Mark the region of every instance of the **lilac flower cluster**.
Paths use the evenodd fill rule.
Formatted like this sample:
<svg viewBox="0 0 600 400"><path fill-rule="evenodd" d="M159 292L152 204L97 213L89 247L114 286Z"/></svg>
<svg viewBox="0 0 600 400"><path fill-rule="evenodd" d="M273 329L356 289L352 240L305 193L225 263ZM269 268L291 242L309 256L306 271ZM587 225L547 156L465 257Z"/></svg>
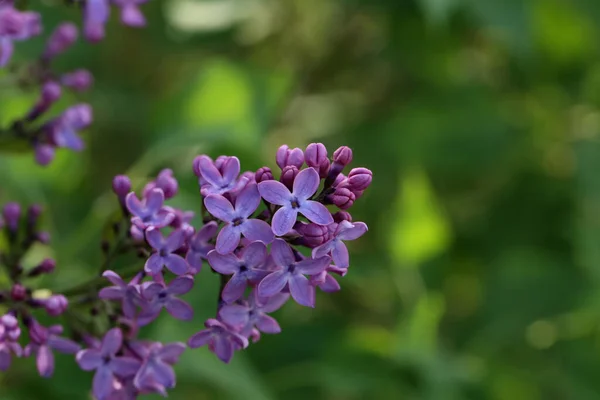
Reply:
<svg viewBox="0 0 600 400"><path fill-rule="evenodd" d="M70 23L63 23L54 30L48 39L44 50L37 60L30 63L15 66L15 84L24 89L38 88L39 98L27 113L15 121L7 131L0 130L0 135L12 135L15 139L29 143L35 152L35 158L39 165L48 165L54 157L56 148L67 148L80 152L84 147L78 132L88 127L92 119L92 111L90 106L84 103L76 104L64 110L62 114L42 122L40 120L62 96L65 89L75 92L83 92L91 87L93 80L92 76L85 68L63 73L56 73L51 65L54 59L69 49L76 42L78 35L77 27ZM28 39L41 33L42 29L40 15L33 12L22 12L14 8L11 2L0 3L0 67L7 65L13 52L13 42Z"/></svg>
<svg viewBox="0 0 600 400"><path fill-rule="evenodd" d="M33 205L24 214L17 203L4 206L1 226L9 246L0 253L0 260L12 283L10 288L0 292L0 301L9 311L0 318L0 370L8 369L14 357L34 356L41 377L51 377L54 370L54 352L73 354L81 369L94 372L92 392L96 400L135 399L140 395L152 393L165 394L177 384L173 367L185 349L205 346L224 362L229 362L235 353L258 341L262 333L273 334L281 332L281 327L271 315L291 298L302 306L315 307L316 287L327 293L341 290L335 276L345 276L350 265L345 241L357 239L367 231L366 223L354 222L347 210L348 200L339 201L341 191L351 193L353 201L361 196L372 180L372 173L364 168L353 168L346 177L342 172L352 159L352 151L346 147L339 148L330 160L324 145L313 143L304 151L283 146L278 150L276 160L282 171L278 182L268 167L241 173L239 159L222 155L215 160L203 155L194 160L193 169L198 178L202 198L201 211L203 225L197 230L193 224L194 212L172 207L164 203L177 195L179 186L171 170L163 170L136 195L127 176L114 177L113 188L121 208L121 220L111 226L115 237L101 243L105 260L101 268L101 277L57 294L40 295L33 287L36 277L54 272L56 264L49 258L28 269L23 268L21 261L33 242L48 243L48 234L36 230L41 209ZM221 285L216 316L204 322L204 328L183 343L163 343L144 340L139 337L140 328L153 322L164 310L177 320L190 321L195 313L193 307L180 297L191 291L205 263L220 277ZM109 267L116 256L130 251L136 251L145 261L129 269L113 270ZM60 323L44 326L35 315L41 309L51 318L60 318ZM27 330L28 342L23 346L22 328Z"/></svg>

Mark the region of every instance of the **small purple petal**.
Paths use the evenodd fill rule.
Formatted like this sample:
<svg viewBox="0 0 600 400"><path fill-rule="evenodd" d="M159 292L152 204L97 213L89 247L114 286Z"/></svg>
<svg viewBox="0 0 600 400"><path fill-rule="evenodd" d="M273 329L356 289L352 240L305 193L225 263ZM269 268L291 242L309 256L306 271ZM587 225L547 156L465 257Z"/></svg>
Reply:
<svg viewBox="0 0 600 400"><path fill-rule="evenodd" d="M240 273L236 273L227 283L224 288L222 292L222 298L225 302L229 304L234 302L243 296L245 290L247 286L247 280Z"/></svg>
<svg viewBox="0 0 600 400"><path fill-rule="evenodd" d="M274 234L278 236L283 236L292 229L296 221L298 212L297 210L290 207L283 207L278 210L275 213L272 220L272 229Z"/></svg>
<svg viewBox="0 0 600 400"><path fill-rule="evenodd" d="M146 272L151 275L156 275L158 274L162 271L164 264L163 258L158 254L157 253L153 254L152 254L146 262L144 268L145 272Z"/></svg>
<svg viewBox="0 0 600 400"><path fill-rule="evenodd" d="M122 331L118 328L113 328L107 332L102 341L101 350L102 354L106 356L109 355L114 355L118 352L121 347L122 343Z"/></svg>
<svg viewBox="0 0 600 400"><path fill-rule="evenodd" d="M108 395L109 396L113 390L113 384L114 376L111 370L108 366L102 366L97 369L93 379L92 388L93 393L96 398L100 400L108 399Z"/></svg>
<svg viewBox="0 0 600 400"><path fill-rule="evenodd" d="M362 222L357 222L353 224L345 221L340 224L339 232L336 237L341 240L353 240L357 239L367 232L368 228L366 224Z"/></svg>
<svg viewBox="0 0 600 400"><path fill-rule="evenodd" d="M257 320L256 325L259 330L265 333L274 334L280 333L281 329L278 323L274 318L267 315L263 315Z"/></svg>
<svg viewBox="0 0 600 400"><path fill-rule="evenodd" d="M247 246L243 251L242 257L247 267L256 267L260 266L265 262L267 255L267 251L266 247L263 243L259 241L260 242L254 242Z"/></svg>
<svg viewBox="0 0 600 400"><path fill-rule="evenodd" d="M176 254L169 254L164 258L166 267L173 273L177 275L183 275L187 273L188 269L188 265L184 258Z"/></svg>
<svg viewBox="0 0 600 400"><path fill-rule="evenodd" d="M156 213L162 208L164 201L164 193L160 188L155 188L151 190L146 194L146 206L148 210L152 213Z"/></svg>
<svg viewBox="0 0 600 400"><path fill-rule="evenodd" d="M185 240L185 232L182 230L175 230L166 239L164 248L169 252L174 252L180 248L184 244Z"/></svg>
<svg viewBox="0 0 600 400"><path fill-rule="evenodd" d="M212 332L210 329L205 329L193 335L188 341L188 346L191 348L197 348L206 345L211 341L212 337L213 337Z"/></svg>
<svg viewBox="0 0 600 400"><path fill-rule="evenodd" d="M225 363L229 363L233 356L234 349L233 345L230 341L225 338L221 336L216 336L214 342L214 351L218 358Z"/></svg>
<svg viewBox="0 0 600 400"><path fill-rule="evenodd" d="M334 262L337 267L346 268L349 266L349 255L348 250L345 244L340 240L335 240L332 250L332 257Z"/></svg>
<svg viewBox="0 0 600 400"><path fill-rule="evenodd" d="M327 256L314 259L305 259L301 261L296 264L296 271L302 274L313 275L317 274L323 271L331 263L331 259Z"/></svg>
<svg viewBox="0 0 600 400"><path fill-rule="evenodd" d="M277 271L270 274L262 280L258 286L258 292L261 297L269 297L281 292L288 282L289 276L290 274L285 271Z"/></svg>
<svg viewBox="0 0 600 400"><path fill-rule="evenodd" d="M81 369L85 371L90 371L98 368L103 362L103 358L101 354L98 350L94 349L88 349L77 352L76 360Z"/></svg>
<svg viewBox="0 0 600 400"><path fill-rule="evenodd" d="M275 262L279 266L286 267L294 263L295 259L292 251L289 245L283 240L278 239L273 242L271 249L271 254Z"/></svg>
<svg viewBox="0 0 600 400"><path fill-rule="evenodd" d="M258 191L257 185L253 183L246 186L240 193L237 197L235 203L235 210L238 216L245 218L249 217L258 207L261 201L261 197Z"/></svg>
<svg viewBox="0 0 600 400"><path fill-rule="evenodd" d="M154 227L151 227L146 230L145 235L147 241L153 249L158 250L159 250L164 247L164 242L163 237L159 229L158 229Z"/></svg>
<svg viewBox="0 0 600 400"><path fill-rule="evenodd" d="M234 181L238 176L240 172L240 160L236 157L228 157L224 164L222 168L222 175L224 183L228 184Z"/></svg>
<svg viewBox="0 0 600 400"><path fill-rule="evenodd" d="M318 188L320 180L318 173L312 168L308 168L301 171L297 176L294 181L293 188L293 194L300 199L304 200L309 198L315 193Z"/></svg>
<svg viewBox="0 0 600 400"><path fill-rule="evenodd" d="M289 284L290 294L298 304L314 308L315 304L315 290L314 286L310 285L309 281L304 275L298 274L294 274L289 280Z"/></svg>
<svg viewBox="0 0 600 400"><path fill-rule="evenodd" d="M333 218L331 214L327 208L322 204L318 202L309 200L302 203L302 204L299 210L304 216L312 222L321 225L328 225L334 222Z"/></svg>
<svg viewBox="0 0 600 400"><path fill-rule="evenodd" d="M261 196L268 202L273 204L282 206L288 204L292 197L291 192L281 183L277 181L273 180L268 180L270 181L265 181L258 184L258 189Z"/></svg>
<svg viewBox="0 0 600 400"><path fill-rule="evenodd" d="M50 336L48 340L48 345L53 349L66 354L74 354L78 352L81 348L81 346L75 342L71 340L65 338L54 336Z"/></svg>
<svg viewBox="0 0 600 400"><path fill-rule="evenodd" d="M216 244L216 251L222 254L227 254L233 252L239 244L241 237L241 232L240 227L235 227L230 224L224 226L217 237Z"/></svg>
<svg viewBox="0 0 600 400"><path fill-rule="evenodd" d="M236 216L234 209L231 203L225 197L218 195L212 195L206 196L204 203L207 209L212 215L221 220L227 222L231 222Z"/></svg>
<svg viewBox="0 0 600 400"><path fill-rule="evenodd" d="M158 352L159 357L165 362L171 365L177 363L179 358L181 354L185 351L186 347L183 343L175 342L177 343L172 343L164 345Z"/></svg>
<svg viewBox="0 0 600 400"><path fill-rule="evenodd" d="M53 375L54 369L54 356L48 345L43 345L38 348L37 352L36 363L40 376L47 378Z"/></svg>
<svg viewBox="0 0 600 400"><path fill-rule="evenodd" d="M193 288L194 282L193 278L187 277L177 277L171 281L166 291L171 294L181 295L189 292Z"/></svg>
<svg viewBox="0 0 600 400"><path fill-rule="evenodd" d="M119 300L123 298L123 289L119 287L111 286L113 287L107 287L103 288L99 291L98 295L101 299L110 300Z"/></svg>
<svg viewBox="0 0 600 400"><path fill-rule="evenodd" d="M124 377L130 377L134 375L140 367L141 365L140 361L135 358L131 357L124 356L114 358L110 363L110 367L115 374Z"/></svg>
<svg viewBox="0 0 600 400"><path fill-rule="evenodd" d="M264 221L256 219L251 219L245 221L241 226L241 233L248 239L254 241L259 241L267 244L271 243L274 239L274 235L272 230L268 223Z"/></svg>
<svg viewBox="0 0 600 400"><path fill-rule="evenodd" d="M226 305L222 307L219 311L219 317L227 324L233 327L237 328L245 326L248 322L249 318L248 312L249 308L241 305L234 304L232 305Z"/></svg>
<svg viewBox="0 0 600 400"><path fill-rule="evenodd" d="M175 318L182 320L191 320L193 317L193 310L191 306L186 302L180 299L176 298L171 298L165 305L165 307L170 314Z"/></svg>
<svg viewBox="0 0 600 400"><path fill-rule="evenodd" d="M236 272L239 266L239 262L237 258L232 254L227 254L223 255L218 253L218 252L214 250L208 253L208 259L209 263L214 270L219 273L226 275L230 275Z"/></svg>

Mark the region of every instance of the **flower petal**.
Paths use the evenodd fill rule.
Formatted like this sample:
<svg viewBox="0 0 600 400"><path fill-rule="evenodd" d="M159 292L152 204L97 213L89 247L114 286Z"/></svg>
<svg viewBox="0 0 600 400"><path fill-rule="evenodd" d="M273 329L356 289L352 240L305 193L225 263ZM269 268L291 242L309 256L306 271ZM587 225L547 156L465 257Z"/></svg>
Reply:
<svg viewBox="0 0 600 400"><path fill-rule="evenodd" d="M215 236L218 230L218 225L215 221L211 221L203 226L194 237L195 242L201 245L211 239Z"/></svg>
<svg viewBox="0 0 600 400"><path fill-rule="evenodd" d="M92 387L92 391L95 397L100 400L106 400L113 390L113 384L114 376L111 370L108 366L102 366L97 369L93 379Z"/></svg>
<svg viewBox="0 0 600 400"><path fill-rule="evenodd" d="M116 354L120 350L122 343L123 336L122 335L122 331L118 328L113 328L106 333L102 341L101 348L101 352L103 356L111 356Z"/></svg>
<svg viewBox="0 0 600 400"><path fill-rule="evenodd" d="M111 370L112 369L113 373L121 377L125 378L130 377L136 374L141 365L140 361L132 357L125 356L121 357L117 357L111 360L110 365Z"/></svg>
<svg viewBox="0 0 600 400"><path fill-rule="evenodd" d="M146 207L149 213L153 214L158 212L162 208L164 201L164 193L161 189L157 188L153 188L153 189L146 193Z"/></svg>
<svg viewBox="0 0 600 400"><path fill-rule="evenodd" d="M258 241L267 244L271 243L274 239L274 234L272 230L270 225L266 222L258 219L249 219L244 222L240 227L241 229L241 233L248 239L252 241Z"/></svg>
<svg viewBox="0 0 600 400"><path fill-rule="evenodd" d="M271 255L278 266L283 267L287 267L295 263L295 259L292 251L289 245L283 240L278 239L273 242L271 249Z"/></svg>
<svg viewBox="0 0 600 400"><path fill-rule="evenodd" d="M266 313L270 313L275 311L282 307L288 300L290 296L288 293L280 293L268 298L268 300L262 302L265 303L260 307L261 311Z"/></svg>
<svg viewBox="0 0 600 400"><path fill-rule="evenodd" d="M98 350L94 349L85 349L87 350L82 350L78 352L76 356L76 360L81 369L85 371L90 371L98 368L103 363L103 359L101 354Z"/></svg>
<svg viewBox="0 0 600 400"><path fill-rule="evenodd" d="M56 336L50 336L48 340L48 345L53 349L62 353L69 354L74 354L78 352L81 348L81 346L75 342L71 340L64 338Z"/></svg>
<svg viewBox="0 0 600 400"><path fill-rule="evenodd" d="M181 247L182 247L185 241L185 233L182 229L177 229L172 232L167 238L164 246L166 251L172 253Z"/></svg>
<svg viewBox="0 0 600 400"><path fill-rule="evenodd" d="M256 183L249 184L240 192L235 201L235 208L236 214L240 217L248 218L258 207L260 203L261 199Z"/></svg>
<svg viewBox="0 0 600 400"><path fill-rule="evenodd" d="M188 269L188 265L184 258L176 254L170 254L165 257L165 264L168 269L173 273L177 275L183 275L187 273Z"/></svg>
<svg viewBox="0 0 600 400"><path fill-rule="evenodd" d="M319 175L315 169L311 168L307 168L299 172L294 181L293 186L293 195L299 199L304 200L310 198L317 190L319 186L320 180Z"/></svg>
<svg viewBox="0 0 600 400"><path fill-rule="evenodd" d="M172 365L178 362L180 355L184 352L186 348L185 344L178 342L166 344L157 352L158 356L162 359L162 361Z"/></svg>
<svg viewBox="0 0 600 400"><path fill-rule="evenodd" d="M329 266L331 262L331 257L325 256L320 258L312 259L308 258L301 261L296 264L296 271L302 274L313 275L318 274L323 271Z"/></svg>
<svg viewBox="0 0 600 400"><path fill-rule="evenodd" d="M165 247L164 239L160 230L154 227L151 227L146 230L145 235L146 240L151 247L156 250L159 251Z"/></svg>
<svg viewBox="0 0 600 400"><path fill-rule="evenodd" d="M244 249L241 257L248 268L257 267L261 266L265 261L267 256L267 252L266 245L259 241L250 244Z"/></svg>
<svg viewBox="0 0 600 400"><path fill-rule="evenodd" d="M221 336L217 336L215 339L214 352L220 360L226 363L229 363L233 356L234 350L233 345L230 341L225 338Z"/></svg>
<svg viewBox="0 0 600 400"><path fill-rule="evenodd" d="M222 182L222 175L216 167L213 162L209 157L205 156L201 156L199 159L199 169L201 174L203 178L213 186L217 187L221 186Z"/></svg>
<svg viewBox="0 0 600 400"><path fill-rule="evenodd" d="M270 297L275 295L281 292L288 282L289 276L290 274L286 271L276 271L272 273L267 276L259 283L258 288L258 293L260 297Z"/></svg>
<svg viewBox="0 0 600 400"><path fill-rule="evenodd" d="M193 310L191 306L186 302L180 299L176 298L171 298L165 305L166 310L175 318L181 320L191 320L193 317Z"/></svg>
<svg viewBox="0 0 600 400"><path fill-rule="evenodd" d="M292 229L296 221L298 212L297 210L290 207L283 207L278 210L275 213L272 220L272 230L275 235L279 236L283 236Z"/></svg>
<svg viewBox="0 0 600 400"><path fill-rule="evenodd" d="M144 268L145 272L149 274L150 275L155 275L159 274L162 270L164 265L164 259L157 253L153 253L146 262Z"/></svg>
<svg viewBox="0 0 600 400"><path fill-rule="evenodd" d="M273 317L266 315L261 315L259 319L257 320L256 325L258 329L262 332L272 334L276 334L281 332L281 329L277 321Z"/></svg>
<svg viewBox="0 0 600 400"><path fill-rule="evenodd" d="M258 189L261 196L263 198L268 202L273 204L282 206L287 204L291 201L292 197L291 193L286 186L279 182L274 180L270 180L268 181L264 181L258 184Z"/></svg>
<svg viewBox="0 0 600 400"><path fill-rule="evenodd" d="M191 348L196 348L201 347L209 343L213 339L213 334L211 329L204 329L193 335L188 341L188 346Z"/></svg>
<svg viewBox="0 0 600 400"><path fill-rule="evenodd" d="M221 254L227 254L233 252L239 244L241 237L241 231L239 227L235 227L229 224L222 228L217 237L216 244L216 251Z"/></svg>
<svg viewBox="0 0 600 400"><path fill-rule="evenodd" d="M168 286L167 292L171 294L180 295L187 293L193 288L194 283L194 279L186 276L181 276L183 277L178 277L172 280Z"/></svg>
<svg viewBox="0 0 600 400"><path fill-rule="evenodd" d="M129 211L134 215L138 216L146 214L145 213L145 208L141 201L138 198L134 192L130 192L126 197L125 200L126 206Z"/></svg>
<svg viewBox="0 0 600 400"><path fill-rule="evenodd" d="M38 371L41 377L47 378L52 376L54 371L54 357L52 352L48 345L42 345L37 349L36 363Z"/></svg>
<svg viewBox="0 0 600 400"><path fill-rule="evenodd" d="M315 290L314 286L310 285L309 281L304 275L300 274L294 274L289 280L290 293L293 299L299 304L305 306L314 308L315 304Z"/></svg>
<svg viewBox="0 0 600 400"><path fill-rule="evenodd" d="M111 287L106 287L101 289L98 294L98 297L102 299L109 300L119 300L123 298L124 294L124 289L121 288L116 286L109 286Z"/></svg>
<svg viewBox="0 0 600 400"><path fill-rule="evenodd" d="M245 277L240 273L236 273L227 283L224 288L221 295L222 299L227 303L230 304L242 297L247 286L247 281Z"/></svg>
<svg viewBox="0 0 600 400"><path fill-rule="evenodd" d="M211 250L208 255L208 260L211 267L218 273L226 275L230 275L238 271L240 262L238 258L232 254L220 254L215 250Z"/></svg>
<svg viewBox="0 0 600 400"><path fill-rule="evenodd" d="M334 262L337 267L343 268L347 268L349 265L349 257L348 250L345 244L340 240L336 240L332 249L332 257Z"/></svg>
<svg viewBox="0 0 600 400"><path fill-rule="evenodd" d="M224 185L228 185L232 183L238 176L240 172L240 162L238 158L234 156L228 157L222 167L222 175L223 181L222 179Z"/></svg>
<svg viewBox="0 0 600 400"><path fill-rule="evenodd" d="M231 203L224 197L220 195L213 194L206 197L204 201L205 206L210 213L217 218L223 221L227 222L231 222L236 217L234 209Z"/></svg>
<svg viewBox="0 0 600 400"><path fill-rule="evenodd" d="M223 306L219 311L219 317L227 324L232 327L236 328L240 328L248 324L249 318L249 309L248 307L236 304Z"/></svg>
<svg viewBox="0 0 600 400"><path fill-rule="evenodd" d="M339 226L340 226L337 236L339 240L353 240L357 239L367 232L368 228L366 224L362 222L350 223L347 221L342 221ZM350 226L349 226L343 222L347 222Z"/></svg>
<svg viewBox="0 0 600 400"><path fill-rule="evenodd" d="M298 211L305 216L310 221L319 225L328 225L334 222L333 218L331 214L327 208L322 204L315 201L307 200L302 203Z"/></svg>
<svg viewBox="0 0 600 400"><path fill-rule="evenodd" d="M124 287L126 284L122 279L116 272L110 270L106 270L102 275L104 277L116 286Z"/></svg>

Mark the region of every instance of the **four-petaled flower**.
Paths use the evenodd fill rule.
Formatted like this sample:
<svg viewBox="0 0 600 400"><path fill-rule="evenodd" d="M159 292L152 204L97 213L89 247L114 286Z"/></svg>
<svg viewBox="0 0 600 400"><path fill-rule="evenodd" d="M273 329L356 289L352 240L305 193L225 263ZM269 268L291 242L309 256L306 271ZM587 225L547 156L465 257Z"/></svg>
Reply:
<svg viewBox="0 0 600 400"><path fill-rule="evenodd" d="M55 325L47 328L40 325L37 321L33 320L29 327L29 334L32 341L25 349L25 355L28 356L32 354L36 354L36 362L38 370L41 376L46 378L52 376L54 371L54 356L51 349L68 354L73 354L79 351L80 347L77 343L59 336L64 331L61 325Z"/></svg>
<svg viewBox="0 0 600 400"><path fill-rule="evenodd" d="M237 197L235 203L235 209L232 205L226 198L220 195L210 195L206 197L204 203L208 211L217 218L227 223L218 234L216 242L216 251L222 254L230 253L235 250L239 243L242 235L252 241L260 241L267 244L273 241L274 236L270 226L264 221L256 219L248 219L257 208L261 200L256 183L251 183L242 190Z"/></svg>
<svg viewBox="0 0 600 400"><path fill-rule="evenodd" d="M181 320L189 320L193 318L193 309L188 303L176 297L176 295L181 295L187 293L192 289L194 281L192 277L183 276L173 279L167 287L160 283L153 282L143 286L142 291L143 298L148 302L139 317L138 322L141 325L145 325L157 318L160 312L163 307L174 317Z"/></svg>
<svg viewBox="0 0 600 400"><path fill-rule="evenodd" d="M200 331L191 337L188 341L189 348L197 348L205 345L209 345L209 350L216 354L219 359L228 364L233 356L234 351L241 348L246 348L248 345L248 339L236 332L221 322L215 319L208 319L205 324L206 329Z"/></svg>
<svg viewBox="0 0 600 400"><path fill-rule="evenodd" d="M315 258L331 254L331 255L336 266L342 268L347 268L349 265L349 256L347 246L341 241L346 240L354 240L362 236L369 229L365 223L361 222L352 223L348 221L342 221L337 227L333 234L333 238L327 242L313 249L312 254L314 258Z"/></svg>
<svg viewBox="0 0 600 400"><path fill-rule="evenodd" d="M289 294L285 293L279 293L267 299L263 304L259 304L256 292L253 292L249 297L248 301L241 304L224 305L219 312L219 316L222 321L228 325L234 327L239 330L239 333L249 338L255 326L261 332L272 334L278 333L282 330L275 319L267 314L278 310L289 298Z"/></svg>
<svg viewBox="0 0 600 400"><path fill-rule="evenodd" d="M135 376L134 381L134 386L141 390L156 391L166 396L166 389L175 387L176 381L175 374L172 366L178 362L180 356L187 347L182 343L172 343L163 345L162 343L156 342L148 343L132 342L130 346L137 355L143 359L142 365Z"/></svg>
<svg viewBox="0 0 600 400"><path fill-rule="evenodd" d="M181 230L175 230L165 239L162 235L159 229L151 227L146 230L146 240L155 251L147 260L144 269L147 273L154 276L160 274L164 266L176 275L182 275L188 272L188 265L184 258L174 252L183 246L185 241L185 233Z"/></svg>
<svg viewBox="0 0 600 400"><path fill-rule="evenodd" d="M172 222L175 216L171 213L163 209L164 198L164 194L162 190L158 188L154 188L148 192L146 196L140 201L133 191L126 196L126 207L133 216L131 222L142 231L149 227L161 228L166 226Z"/></svg>
<svg viewBox="0 0 600 400"><path fill-rule="evenodd" d="M95 397L99 400L104 400L110 395L113 390L113 383L115 376L125 378L133 376L137 373L141 365L140 361L134 357L117 355L122 346L123 340L122 331L118 328L113 328L106 333L99 348L92 348L79 351L76 356L76 360L81 368L86 371L95 370L92 387L92 391Z"/></svg>
<svg viewBox="0 0 600 400"><path fill-rule="evenodd" d="M133 318L135 315L137 306L141 306L143 302L140 292L139 286L135 282L136 279L128 284L124 282L122 278L118 274L111 270L107 270L101 275L115 285L100 289L98 296L103 299L108 300L121 300L123 315L128 318Z"/></svg>
<svg viewBox="0 0 600 400"><path fill-rule="evenodd" d="M219 273L225 275L233 275L226 284L222 292L222 299L227 303L231 303L242 297L246 288L249 283L256 284L270 272L262 268L266 260L267 256L266 246L261 242L253 242L242 250L239 256L232 254L234 253L223 255L214 250L208 254L208 261L212 268Z"/></svg>
<svg viewBox="0 0 600 400"><path fill-rule="evenodd" d="M202 179L201 190L202 195L206 196L212 194L217 194L221 195L234 189L237 184L237 178L240 172L240 163L238 157L228 157L223 160L222 164L219 169L212 160L206 156L201 156L196 159L197 169Z"/></svg>
<svg viewBox="0 0 600 400"><path fill-rule="evenodd" d="M294 180L292 193L284 184L274 180L265 181L258 184L258 189L262 197L270 203L277 205L282 206L274 215L272 221L272 228L275 235L280 236L284 235L291 230L295 223L299 212L303 215L310 221L319 225L327 225L334 222L330 212L322 203L308 199L317 191L320 180L318 173L312 168L308 168L301 171Z"/></svg>
<svg viewBox="0 0 600 400"><path fill-rule="evenodd" d="M297 261L291 249L286 242L280 239L276 239L271 246L271 254L276 264L279 268L264 278L258 285L258 295L261 297L271 297L281 292L287 285L293 299L299 304L310 307L314 307L315 303L315 289L304 275L315 275L320 273L329 265L331 261L330 257L326 256L313 259L309 258Z"/></svg>

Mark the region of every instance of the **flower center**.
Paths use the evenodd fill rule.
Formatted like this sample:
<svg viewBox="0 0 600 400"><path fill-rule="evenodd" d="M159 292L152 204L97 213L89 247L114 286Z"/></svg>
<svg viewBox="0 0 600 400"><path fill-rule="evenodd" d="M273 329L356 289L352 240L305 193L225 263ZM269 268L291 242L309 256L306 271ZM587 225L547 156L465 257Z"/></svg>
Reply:
<svg viewBox="0 0 600 400"><path fill-rule="evenodd" d="M244 218L238 217L239 218L235 218L232 222L232 224L235 228L236 227L240 225L244 222Z"/></svg>
<svg viewBox="0 0 600 400"><path fill-rule="evenodd" d="M170 254L166 249L162 249L159 251L159 255L162 257L165 257L169 255Z"/></svg>
<svg viewBox="0 0 600 400"><path fill-rule="evenodd" d="M288 272L293 274L295 272L296 264L294 263L295 264L290 264L288 267Z"/></svg>
<svg viewBox="0 0 600 400"><path fill-rule="evenodd" d="M243 272L241 273L248 271L248 267L245 265L241 265L239 268L239 272Z"/></svg>
<svg viewBox="0 0 600 400"><path fill-rule="evenodd" d="M297 198L295 198L291 201L291 205L293 209L298 209L300 206L299 202Z"/></svg>
<svg viewBox="0 0 600 400"><path fill-rule="evenodd" d="M161 300L162 300L166 299L167 295L167 293L165 292L160 292L158 295L158 299Z"/></svg>

